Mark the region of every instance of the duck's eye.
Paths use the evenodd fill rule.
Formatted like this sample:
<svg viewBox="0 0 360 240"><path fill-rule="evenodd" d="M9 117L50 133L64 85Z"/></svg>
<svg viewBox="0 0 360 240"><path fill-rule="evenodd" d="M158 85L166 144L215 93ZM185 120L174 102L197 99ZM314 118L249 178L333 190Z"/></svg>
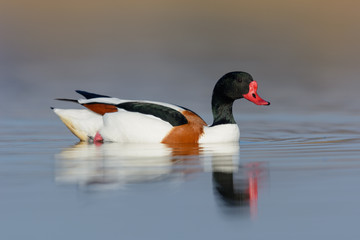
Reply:
<svg viewBox="0 0 360 240"><path fill-rule="evenodd" d="M252 95L255 99L256 97L255 93L252 93Z"/></svg>
<svg viewBox="0 0 360 240"><path fill-rule="evenodd" d="M242 79L240 79L236 80L240 83L242 83Z"/></svg>

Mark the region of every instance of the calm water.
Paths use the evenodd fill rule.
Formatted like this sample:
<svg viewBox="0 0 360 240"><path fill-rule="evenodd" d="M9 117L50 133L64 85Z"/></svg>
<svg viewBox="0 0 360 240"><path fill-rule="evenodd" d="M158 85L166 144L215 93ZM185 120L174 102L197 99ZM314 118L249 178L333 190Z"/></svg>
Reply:
<svg viewBox="0 0 360 240"><path fill-rule="evenodd" d="M105 144L101 145L79 144L60 121L1 120L0 161L0 203L1 239L150 239L217 239L221 238L234 239L359 239L358 223L360 195L359 187L360 173L358 116L332 113L274 115L252 114L237 116L241 131L241 142L234 144L198 145L167 145Z"/></svg>
<svg viewBox="0 0 360 240"><path fill-rule="evenodd" d="M360 239L358 219L360 215L360 137L359 119L360 59L360 1L326 1L322 0L300 1L181 1L120 1L31 1L18 0L0 2L0 239L62 240L67 239L264 239ZM77 98L76 89L127 99L141 99L174 103L190 108L211 122L210 97L216 81L227 72L236 70L250 72L259 85L259 96L271 102L271 106L263 108L242 100L233 106L241 131L241 141L237 144L169 146L165 145L106 144L98 146L79 144L48 107L71 108L71 103L54 102L53 98Z"/></svg>

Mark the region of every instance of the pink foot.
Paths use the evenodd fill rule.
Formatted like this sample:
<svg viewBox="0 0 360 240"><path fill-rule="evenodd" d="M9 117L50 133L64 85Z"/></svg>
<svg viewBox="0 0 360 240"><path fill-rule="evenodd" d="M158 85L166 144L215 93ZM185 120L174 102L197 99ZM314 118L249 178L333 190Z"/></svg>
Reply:
<svg viewBox="0 0 360 240"><path fill-rule="evenodd" d="M95 142L93 143L103 143L103 139L99 132L97 132L95 136L93 141Z"/></svg>

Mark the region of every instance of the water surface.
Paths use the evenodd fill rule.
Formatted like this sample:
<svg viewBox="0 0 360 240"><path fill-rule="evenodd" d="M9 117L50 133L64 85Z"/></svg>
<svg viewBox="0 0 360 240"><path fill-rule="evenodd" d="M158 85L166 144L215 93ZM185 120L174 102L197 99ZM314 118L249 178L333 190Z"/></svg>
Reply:
<svg viewBox="0 0 360 240"><path fill-rule="evenodd" d="M231 239L308 239L323 238L331 239L360 237L356 227L360 209L358 205L360 198L358 187L360 176L359 148L360 144L357 116L351 114L339 117L331 113L301 115L296 113L285 115L270 114L265 117L261 114L237 115L241 131L241 142L232 144L182 145L145 144L147 145L110 143L99 145L78 143L60 121L10 120L1 121L0 157L1 161L0 180L1 239L60 239L66 238L96 239L103 238L144 239L150 236L154 239L216 239L225 237Z"/></svg>

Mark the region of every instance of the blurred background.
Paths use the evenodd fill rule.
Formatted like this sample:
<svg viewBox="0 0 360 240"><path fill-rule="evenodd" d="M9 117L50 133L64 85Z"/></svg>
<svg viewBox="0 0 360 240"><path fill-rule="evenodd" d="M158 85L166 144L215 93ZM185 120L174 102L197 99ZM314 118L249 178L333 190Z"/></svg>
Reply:
<svg viewBox="0 0 360 240"><path fill-rule="evenodd" d="M360 139L358 94L360 87L360 0L298 0L244 1L240 0L204 1L145 0L141 1L102 0L98 1L72 0L0 0L0 213L1 239L111 239L115 236L124 239L191 239L247 239L360 239L358 228L360 193ZM228 71L247 71L258 81L258 95L272 103L269 107L257 106L245 100L237 101L234 106L235 117L241 128L241 144L218 144L185 149L161 145L153 148L145 145L112 145L76 144L78 140L66 128L49 107L82 108L72 103L55 101L54 98L80 98L74 90L79 89L126 99L143 99L174 103L192 109L211 123L211 94L216 81Z"/></svg>
<svg viewBox="0 0 360 240"><path fill-rule="evenodd" d="M127 99L145 99L169 102L185 106L201 114L207 114L204 120L211 121L210 97L214 84L226 72L240 70L250 72L259 84L259 95L273 104L268 108L258 107L246 101L235 104L235 112L242 114L247 111L260 113L293 111L300 112L336 111L351 113L359 110L357 93L360 86L360 26L359 1L306 0L298 1L275 0L271 1L204 1L168 1L163 0L141 1L92 1L74 0L70 1L20 0L0 2L0 98L1 118L56 118L50 111L49 106L70 107L75 105L53 101L55 97L77 98L75 88Z"/></svg>

